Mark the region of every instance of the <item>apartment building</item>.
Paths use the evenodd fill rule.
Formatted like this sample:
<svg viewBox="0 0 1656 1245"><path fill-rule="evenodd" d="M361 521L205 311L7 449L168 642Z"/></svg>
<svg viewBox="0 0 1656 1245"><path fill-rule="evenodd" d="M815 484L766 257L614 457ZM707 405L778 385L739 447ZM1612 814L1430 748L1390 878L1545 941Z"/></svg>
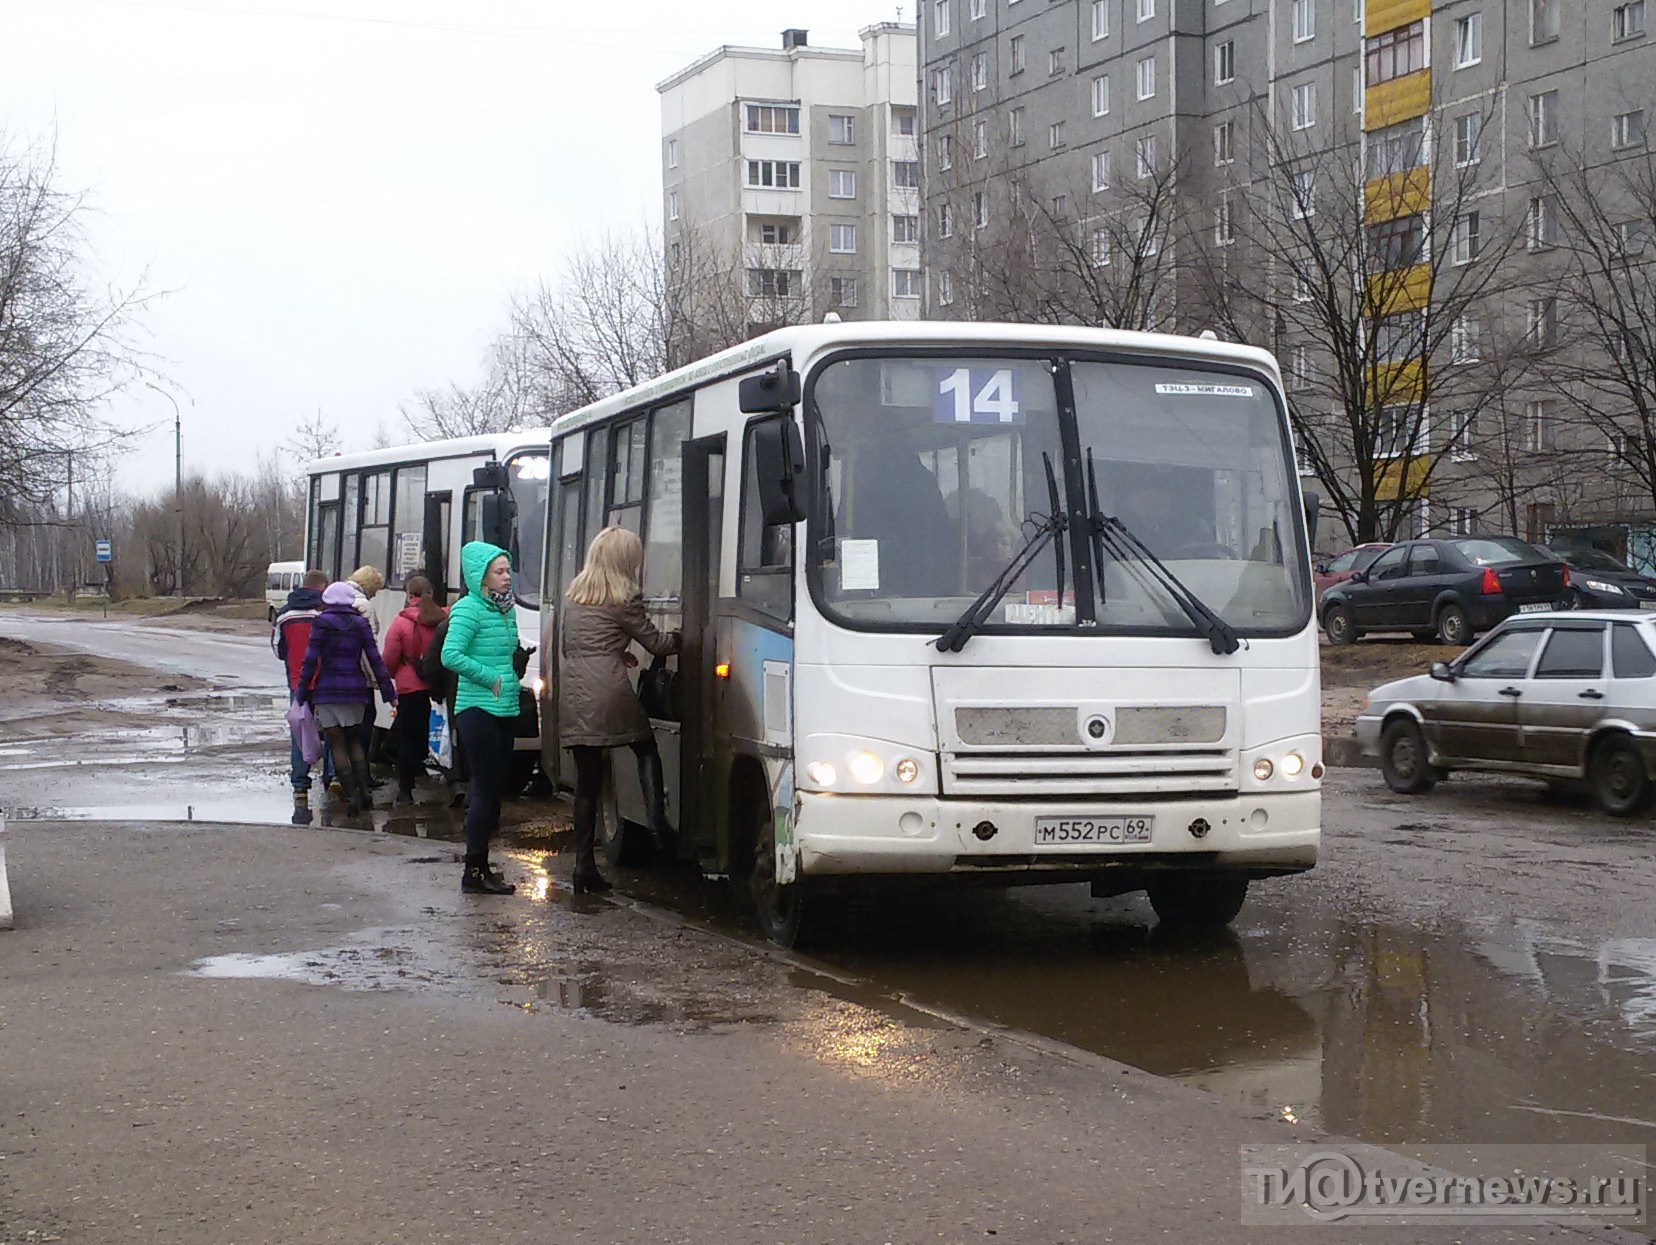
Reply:
<svg viewBox="0 0 1656 1245"><path fill-rule="evenodd" d="M919 182L915 27L886 21L860 30L861 49L814 48L805 30L784 30L780 49L721 46L658 85L662 111L663 205L670 271L687 272L687 280L735 287L751 332L835 313L846 319L918 319L923 289L918 238Z"/></svg>
<svg viewBox="0 0 1656 1245"><path fill-rule="evenodd" d="M1617 434L1614 395L1569 393L1558 381L1599 348L1565 305L1569 195L1621 160L1645 159L1644 108L1655 68L1641 0L1583 5L1560 0L991 0L926 0L920 18L921 130L925 162L922 235L929 268L928 315L1053 318L1193 332L1209 327L1276 350L1306 443L1328 432L1301 469L1369 478L1374 504L1408 512L1402 532L1510 531L1541 540L1558 527L1633 517L1656 532L1656 473L1617 470L1642 448L1640 429ZM1349 233L1354 307L1349 326L1318 322L1322 299L1284 243L1312 217L1325 234ZM1353 399L1325 342L1339 327L1372 339L1367 366L1370 434L1366 444L1338 444ZM1253 318L1236 316L1241 291L1253 295ZM1287 222L1273 239L1267 216Z"/></svg>

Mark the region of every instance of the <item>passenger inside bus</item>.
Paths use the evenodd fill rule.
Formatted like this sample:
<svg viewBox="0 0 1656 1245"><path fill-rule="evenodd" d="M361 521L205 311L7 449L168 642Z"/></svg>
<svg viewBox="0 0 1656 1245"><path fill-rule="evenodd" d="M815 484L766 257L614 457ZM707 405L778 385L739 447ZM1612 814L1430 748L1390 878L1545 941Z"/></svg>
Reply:
<svg viewBox="0 0 1656 1245"><path fill-rule="evenodd" d="M884 595L910 597L941 596L957 592L958 566L938 553L958 547L952 536L955 526L947 510L937 478L924 466L910 436L898 434L889 445L863 452L847 469L848 481L836 522L842 538L878 541L880 590Z"/></svg>

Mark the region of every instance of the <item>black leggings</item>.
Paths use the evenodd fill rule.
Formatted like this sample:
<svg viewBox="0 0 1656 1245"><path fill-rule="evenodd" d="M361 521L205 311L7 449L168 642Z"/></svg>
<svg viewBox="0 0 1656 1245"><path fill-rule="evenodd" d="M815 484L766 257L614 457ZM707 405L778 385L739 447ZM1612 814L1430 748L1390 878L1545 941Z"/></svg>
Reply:
<svg viewBox="0 0 1656 1245"><path fill-rule="evenodd" d="M500 717L476 706L461 711L454 719L458 734L464 741L471 768L471 781L465 825L466 864L481 866L486 863L490 841L499 825L501 800L508 784L514 749L515 717Z"/></svg>
<svg viewBox="0 0 1656 1245"><path fill-rule="evenodd" d="M399 785L409 789L424 774L426 758L429 752L429 724L431 703L429 692L404 692L399 696L397 717L393 728L397 744L397 762Z"/></svg>
<svg viewBox="0 0 1656 1245"><path fill-rule="evenodd" d="M569 750L573 756L577 772L575 795L576 799L598 799L602 792L604 755L609 749L599 746L571 746ZM658 750L654 740L633 742L630 747L641 763L651 754Z"/></svg>

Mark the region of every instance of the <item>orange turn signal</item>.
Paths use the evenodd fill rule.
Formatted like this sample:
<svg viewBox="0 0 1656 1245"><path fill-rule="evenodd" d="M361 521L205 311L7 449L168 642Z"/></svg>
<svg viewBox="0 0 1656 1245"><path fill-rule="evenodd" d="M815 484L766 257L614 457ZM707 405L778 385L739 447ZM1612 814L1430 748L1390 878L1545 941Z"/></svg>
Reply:
<svg viewBox="0 0 1656 1245"><path fill-rule="evenodd" d="M721 662L715 665L715 676L721 679L725 679L729 677L730 671L730 665L726 662Z"/></svg>

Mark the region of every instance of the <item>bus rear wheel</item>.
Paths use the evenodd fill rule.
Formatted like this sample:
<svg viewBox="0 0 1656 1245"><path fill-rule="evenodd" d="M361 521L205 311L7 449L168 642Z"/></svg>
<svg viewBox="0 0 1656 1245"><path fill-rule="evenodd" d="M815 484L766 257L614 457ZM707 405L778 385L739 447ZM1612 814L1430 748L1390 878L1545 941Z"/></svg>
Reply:
<svg viewBox="0 0 1656 1245"><path fill-rule="evenodd" d="M1228 925L1238 915L1246 898L1248 879L1244 876L1227 873L1180 871L1155 876L1148 881L1146 889L1152 907L1162 925L1181 927L1211 927Z"/></svg>

